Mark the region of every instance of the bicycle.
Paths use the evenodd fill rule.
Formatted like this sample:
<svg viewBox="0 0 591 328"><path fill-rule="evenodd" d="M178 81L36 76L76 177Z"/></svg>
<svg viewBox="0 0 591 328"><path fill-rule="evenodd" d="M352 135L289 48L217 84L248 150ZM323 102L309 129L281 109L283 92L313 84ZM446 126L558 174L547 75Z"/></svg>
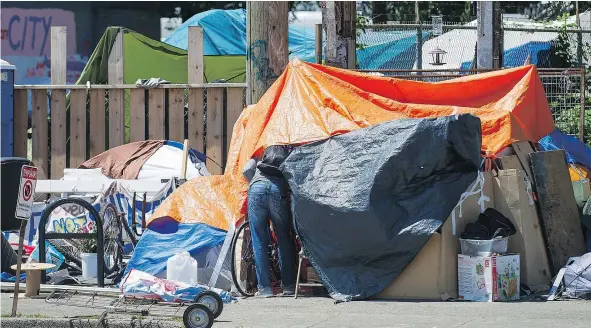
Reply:
<svg viewBox="0 0 591 328"><path fill-rule="evenodd" d="M123 262L123 257L125 242L123 238L123 230L129 239L133 248L137 245L139 236L140 238L143 232L141 233L137 231L136 215L135 210L135 203L136 195L134 192L132 210L132 224L130 226L124 213L118 213L116 207L111 203L107 204L101 213L101 218L104 225L104 232L105 262L106 272L110 274L117 271L118 268L122 268ZM145 228L145 211L146 195L144 195L142 210L142 232Z"/></svg>
<svg viewBox="0 0 591 328"><path fill-rule="evenodd" d="M253 296L257 290L257 280L252 241L250 237L250 226L248 221L244 221L238 228L233 237L231 245L231 256L232 260L231 267L232 280L237 289L243 296L248 297ZM276 236L272 229L271 224L270 235L269 255L270 265L270 275L272 288L276 288L280 287L281 281L281 275L279 262L278 245ZM298 255L301 248L301 244L294 231L292 231L292 240L294 252L294 268L298 266Z"/></svg>

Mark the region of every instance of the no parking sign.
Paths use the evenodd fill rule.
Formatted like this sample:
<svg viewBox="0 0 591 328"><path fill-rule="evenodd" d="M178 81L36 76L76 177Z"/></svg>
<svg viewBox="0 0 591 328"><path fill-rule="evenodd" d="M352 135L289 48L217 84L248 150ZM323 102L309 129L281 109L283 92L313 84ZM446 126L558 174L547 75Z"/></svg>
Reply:
<svg viewBox="0 0 591 328"><path fill-rule="evenodd" d="M32 214L33 206L34 195L37 178L37 168L30 166L23 166L21 170L21 176L19 190L19 196L17 200L17 204L15 214L16 217L25 220L29 220Z"/></svg>

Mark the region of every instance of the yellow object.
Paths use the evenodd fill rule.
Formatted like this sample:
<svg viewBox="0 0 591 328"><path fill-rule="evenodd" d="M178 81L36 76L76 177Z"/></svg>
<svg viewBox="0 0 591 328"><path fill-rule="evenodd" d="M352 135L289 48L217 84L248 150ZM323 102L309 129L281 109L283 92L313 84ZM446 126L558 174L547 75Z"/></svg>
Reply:
<svg viewBox="0 0 591 328"><path fill-rule="evenodd" d="M588 179L591 175L591 171L582 165L578 164L570 164L569 167L569 171L571 179L572 182L579 181L579 180Z"/></svg>

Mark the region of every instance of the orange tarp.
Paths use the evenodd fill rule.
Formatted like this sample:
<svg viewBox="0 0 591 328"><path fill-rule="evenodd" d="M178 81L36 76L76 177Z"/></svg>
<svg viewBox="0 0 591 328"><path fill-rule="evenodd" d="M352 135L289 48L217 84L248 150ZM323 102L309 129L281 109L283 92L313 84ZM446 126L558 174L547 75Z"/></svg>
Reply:
<svg viewBox="0 0 591 328"><path fill-rule="evenodd" d="M254 154L261 154L264 148L273 144L304 144L395 119L436 117L467 113L475 115L481 119L483 150L492 156L516 140L527 140L535 142L555 129L553 120L537 70L533 65L471 76L435 83L431 83L381 77L294 60L256 105L246 108L234 126L225 175L221 177L199 177L187 182L176 191L157 209L152 218L168 216L180 222L206 223L218 228L227 229L228 223L241 218L246 197L247 183L241 176L242 167Z"/></svg>

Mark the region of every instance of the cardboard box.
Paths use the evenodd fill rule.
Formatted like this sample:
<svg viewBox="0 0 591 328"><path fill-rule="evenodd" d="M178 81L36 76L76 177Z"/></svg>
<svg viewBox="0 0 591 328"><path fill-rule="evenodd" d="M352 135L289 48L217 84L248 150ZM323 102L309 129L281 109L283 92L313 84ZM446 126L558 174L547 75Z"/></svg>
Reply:
<svg viewBox="0 0 591 328"><path fill-rule="evenodd" d="M375 297L379 299L443 300L458 297L457 262L457 256L460 252L459 237L466 224L477 220L481 210L479 203L480 194L474 194L463 200L461 216L459 206L454 209L456 218L456 235L453 234L453 223L452 216L448 217L440 231L433 234L414 259L390 285ZM489 202L485 202L485 207L495 207L493 184L493 177L491 172L484 172L485 180L483 194L489 198Z"/></svg>
<svg viewBox="0 0 591 328"><path fill-rule="evenodd" d="M484 302L520 300L520 259L518 254L487 257L482 257L463 255L458 255L458 289L459 299L466 300Z"/></svg>
<svg viewBox="0 0 591 328"><path fill-rule="evenodd" d="M551 274L547 251L540 222L532 191L533 187L524 170L507 169L509 170L499 170L493 182L494 188L495 208L501 213L511 220L517 229L516 234L509 237L508 253L520 254L521 272L521 281L534 291L545 290L550 286Z"/></svg>

